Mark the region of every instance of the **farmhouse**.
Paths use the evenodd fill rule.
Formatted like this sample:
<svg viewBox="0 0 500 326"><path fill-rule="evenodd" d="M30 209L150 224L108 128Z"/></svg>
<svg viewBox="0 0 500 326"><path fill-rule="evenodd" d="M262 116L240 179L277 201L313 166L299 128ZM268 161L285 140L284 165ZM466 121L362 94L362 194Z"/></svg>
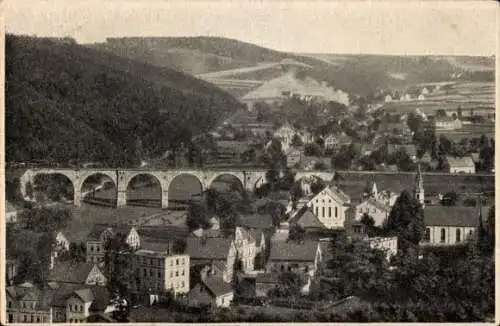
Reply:
<svg viewBox="0 0 500 326"><path fill-rule="evenodd" d="M464 173L471 174L475 173L475 164L471 157L470 156L462 157L454 157L448 156L446 159L446 163L449 168L449 172L452 173Z"/></svg>

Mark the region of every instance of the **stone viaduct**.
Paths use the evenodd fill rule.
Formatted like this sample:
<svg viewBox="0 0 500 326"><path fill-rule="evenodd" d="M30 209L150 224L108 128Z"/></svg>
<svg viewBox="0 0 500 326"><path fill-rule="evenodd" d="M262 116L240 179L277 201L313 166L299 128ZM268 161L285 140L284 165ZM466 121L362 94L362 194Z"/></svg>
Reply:
<svg viewBox="0 0 500 326"><path fill-rule="evenodd" d="M244 170L229 169L225 170L209 169L186 169L164 170L140 169L94 169L38 168L32 168L25 171L20 179L20 190L23 197L26 197L26 186L29 182L34 186L36 176L44 174L57 174L66 176L71 182L73 186L74 202L74 206L81 206L83 198L83 185L88 178L95 175L103 175L109 177L114 184L116 191L116 207L126 206L127 200L127 189L129 184L133 178L139 175L147 175L157 180L161 188L161 208L167 208L169 201L169 188L173 180L182 175L190 175L196 177L200 183L202 192L208 189L217 178L223 175L229 175L238 179L245 190L252 191L264 184L265 180L266 170ZM316 176L328 182L333 179L334 172L306 171L297 171L295 177L296 181L305 177Z"/></svg>

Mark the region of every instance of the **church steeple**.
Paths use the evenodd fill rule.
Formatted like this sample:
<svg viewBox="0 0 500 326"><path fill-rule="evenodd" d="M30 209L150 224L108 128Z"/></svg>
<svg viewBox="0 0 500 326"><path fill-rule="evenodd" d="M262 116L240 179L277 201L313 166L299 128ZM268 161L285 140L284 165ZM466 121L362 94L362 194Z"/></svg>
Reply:
<svg viewBox="0 0 500 326"><path fill-rule="evenodd" d="M414 196L414 198L418 201L419 201L423 208L424 206L425 208L424 195L424 190L422 172L421 174L420 164L419 164L415 183Z"/></svg>

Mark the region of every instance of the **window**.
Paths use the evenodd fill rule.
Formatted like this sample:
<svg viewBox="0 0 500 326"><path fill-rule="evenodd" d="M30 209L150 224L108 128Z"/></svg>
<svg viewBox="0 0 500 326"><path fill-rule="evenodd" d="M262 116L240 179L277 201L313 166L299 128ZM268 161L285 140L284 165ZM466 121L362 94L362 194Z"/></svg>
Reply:
<svg viewBox="0 0 500 326"><path fill-rule="evenodd" d="M288 270L290 273L291 269L291 266L288 266Z"/></svg>
<svg viewBox="0 0 500 326"><path fill-rule="evenodd" d="M173 260L170 261L170 266L173 266Z"/></svg>
<svg viewBox="0 0 500 326"><path fill-rule="evenodd" d="M473 232L471 229L469 232L469 236L470 238L473 234Z"/></svg>
<svg viewBox="0 0 500 326"><path fill-rule="evenodd" d="M284 271L284 265L281 265L281 271Z"/></svg>
<svg viewBox="0 0 500 326"><path fill-rule="evenodd" d="M144 270L144 276L147 276L147 271L145 267Z"/></svg>
<svg viewBox="0 0 500 326"><path fill-rule="evenodd" d="M315 207L315 215L318 216L319 215L319 211L318 207Z"/></svg>
<svg viewBox="0 0 500 326"><path fill-rule="evenodd" d="M27 323L28 319L27 315L24 315L23 317L25 323L26 321Z"/></svg>
<svg viewBox="0 0 500 326"><path fill-rule="evenodd" d="M153 275L153 271L151 270L149 270L149 276L152 277Z"/></svg>
<svg viewBox="0 0 500 326"><path fill-rule="evenodd" d="M100 250L100 246L97 246L96 249L96 250L99 254Z"/></svg>
<svg viewBox="0 0 500 326"><path fill-rule="evenodd" d="M179 259L176 259L176 265L179 265Z"/></svg>
<svg viewBox="0 0 500 326"><path fill-rule="evenodd" d="M335 207L335 217L338 217L338 209L339 208Z"/></svg>
<svg viewBox="0 0 500 326"><path fill-rule="evenodd" d="M185 283L186 282L182 281L182 287L185 287Z"/></svg>
<svg viewBox="0 0 500 326"><path fill-rule="evenodd" d="M457 228L456 231L456 242L461 242L461 230Z"/></svg>
<svg viewBox="0 0 500 326"><path fill-rule="evenodd" d="M8 301L8 308L12 308L12 302L10 301Z"/></svg>
<svg viewBox="0 0 500 326"><path fill-rule="evenodd" d="M94 251L94 247L92 246L90 246L90 251L93 252Z"/></svg>
<svg viewBox="0 0 500 326"><path fill-rule="evenodd" d="M39 323L40 323L40 318L38 315L36 318L36 322Z"/></svg>
<svg viewBox="0 0 500 326"><path fill-rule="evenodd" d="M185 275L185 271L183 270L182 269L181 275Z"/></svg>
<svg viewBox="0 0 500 326"><path fill-rule="evenodd" d="M325 217L325 207L322 207L322 217Z"/></svg>
<svg viewBox="0 0 500 326"><path fill-rule="evenodd" d="M158 271L158 278L161 278L161 273L162 272Z"/></svg>
<svg viewBox="0 0 500 326"><path fill-rule="evenodd" d="M35 322L33 321L35 320L33 315L30 316L31 323Z"/></svg>
<svg viewBox="0 0 500 326"><path fill-rule="evenodd" d="M25 302L22 302L22 308L25 309L26 307L26 306Z"/></svg>
<svg viewBox="0 0 500 326"><path fill-rule="evenodd" d="M442 228L441 231L441 235L440 239L441 243L444 243L445 241L446 236L446 232L444 228Z"/></svg>
<svg viewBox="0 0 500 326"><path fill-rule="evenodd" d="M328 207L328 217L331 218L331 207Z"/></svg>
<svg viewBox="0 0 500 326"><path fill-rule="evenodd" d="M425 235L425 236L424 240L429 241L430 241L430 228L426 228Z"/></svg>

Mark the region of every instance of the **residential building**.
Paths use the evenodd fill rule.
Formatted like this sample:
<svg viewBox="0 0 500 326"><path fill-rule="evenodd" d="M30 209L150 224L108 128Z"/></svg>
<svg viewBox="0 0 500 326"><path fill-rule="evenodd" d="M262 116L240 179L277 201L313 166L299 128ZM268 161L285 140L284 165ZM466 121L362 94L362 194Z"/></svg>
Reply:
<svg viewBox="0 0 500 326"><path fill-rule="evenodd" d="M56 233L55 238L55 242L53 251L54 255L54 258L57 258L60 254L65 252L69 252L70 244L70 242L64 234L60 231Z"/></svg>
<svg viewBox="0 0 500 326"><path fill-rule="evenodd" d="M115 304L111 303L110 293L106 287L87 287L76 290L66 298L66 322L73 323L82 323L86 322L89 316L102 313L109 313L118 309Z"/></svg>
<svg viewBox="0 0 500 326"><path fill-rule="evenodd" d="M287 122L286 121L284 125L283 125L274 132L273 137L281 141L282 145L287 143L288 147L292 142L293 138L297 133L295 129Z"/></svg>
<svg viewBox="0 0 500 326"><path fill-rule="evenodd" d="M222 278L212 275L203 275L200 280L191 290L188 295L188 305L192 307L229 307L234 297L234 292L230 283L225 282Z"/></svg>
<svg viewBox="0 0 500 326"><path fill-rule="evenodd" d="M318 267L322 260L322 252L319 242L310 240L299 243L289 241L275 240L277 241L272 241L269 259L266 268L266 272L270 273L293 272L305 278L305 283L301 291L303 293L309 293L311 283L315 276L318 270Z"/></svg>
<svg viewBox="0 0 500 326"><path fill-rule="evenodd" d="M104 261L105 251L105 247L108 240L118 235L122 237L124 242L128 244L132 248L138 248L140 245L140 238L135 227L131 226L119 225L116 226L104 224L95 224L92 228L87 238L86 247L87 262L99 263Z"/></svg>
<svg viewBox="0 0 500 326"><path fill-rule="evenodd" d="M105 286L107 282L107 279L99 267L94 263L80 263L67 260L69 261L58 261L50 271L46 281L53 282L62 283Z"/></svg>
<svg viewBox="0 0 500 326"><path fill-rule="evenodd" d="M203 237L199 238L195 237L188 237L186 240L187 243L186 254L190 256L190 262L191 266L200 265L202 266L218 262L223 270L223 275L222 277L225 282L230 282L233 278L233 269L237 254L237 250L233 239L216 237L217 238L211 238Z"/></svg>
<svg viewBox="0 0 500 326"><path fill-rule="evenodd" d="M22 284L13 286L8 286L6 289L6 321L9 323L35 323L39 324L44 323L52 323L52 310L50 303L52 292L51 290L47 290L28 282Z"/></svg>
<svg viewBox="0 0 500 326"><path fill-rule="evenodd" d="M237 163L241 162L243 153L251 148L253 143L248 141L230 140L217 140L216 143L216 150L215 159L216 163Z"/></svg>
<svg viewBox="0 0 500 326"><path fill-rule="evenodd" d="M276 286L278 282L278 274L274 273L261 273L257 275L256 274L255 283L255 296L258 297L268 297L268 295L269 291L276 287Z"/></svg>
<svg viewBox="0 0 500 326"><path fill-rule="evenodd" d="M257 252L257 245L256 240L250 231L242 227L236 227L235 232L234 244L237 251L237 258L241 261L243 272L248 273L254 270L254 264Z"/></svg>
<svg viewBox="0 0 500 326"><path fill-rule="evenodd" d="M457 118L454 118L450 116L440 116L434 118L436 130L454 130L461 129L462 127L462 121Z"/></svg>
<svg viewBox="0 0 500 326"><path fill-rule="evenodd" d="M298 149L293 147L289 147L285 152L285 153L287 160L287 167L294 167L298 165L300 163L302 155L302 151Z"/></svg>
<svg viewBox="0 0 500 326"><path fill-rule="evenodd" d="M449 173L464 173L471 174L475 173L475 164L471 157L470 156L462 157L455 157L447 156L446 159L446 163L449 169Z"/></svg>
<svg viewBox="0 0 500 326"><path fill-rule="evenodd" d="M350 206L350 197L337 187L335 186L331 186L325 188L311 199L307 205L326 228L330 229L335 228L343 228L345 223L349 218L348 214Z"/></svg>
<svg viewBox="0 0 500 326"><path fill-rule="evenodd" d="M344 133L343 133L339 135L331 134L326 137L324 141L324 145L326 149L337 149L345 145L350 145L352 142L352 138L348 136Z"/></svg>
<svg viewBox="0 0 500 326"><path fill-rule="evenodd" d="M488 207L481 207L479 210L477 207L455 206L445 206L438 205L426 207L424 211L424 220L426 228L424 239L422 244L427 245L454 245L462 243L474 237L480 220L487 216Z"/></svg>
<svg viewBox="0 0 500 326"><path fill-rule="evenodd" d="M391 209L391 207L373 198L368 198L356 206L356 220L360 221L363 215L366 214L374 219L375 223L375 226L379 227L382 226L389 216Z"/></svg>
<svg viewBox="0 0 500 326"><path fill-rule="evenodd" d="M182 293L186 293L189 291L190 259L189 255L183 254L174 254L173 249L172 242L157 242L151 243L147 242L143 242L143 246L134 253L134 264L136 271L136 275L135 284L132 284L133 289L139 292L160 295L170 291L175 294Z"/></svg>

